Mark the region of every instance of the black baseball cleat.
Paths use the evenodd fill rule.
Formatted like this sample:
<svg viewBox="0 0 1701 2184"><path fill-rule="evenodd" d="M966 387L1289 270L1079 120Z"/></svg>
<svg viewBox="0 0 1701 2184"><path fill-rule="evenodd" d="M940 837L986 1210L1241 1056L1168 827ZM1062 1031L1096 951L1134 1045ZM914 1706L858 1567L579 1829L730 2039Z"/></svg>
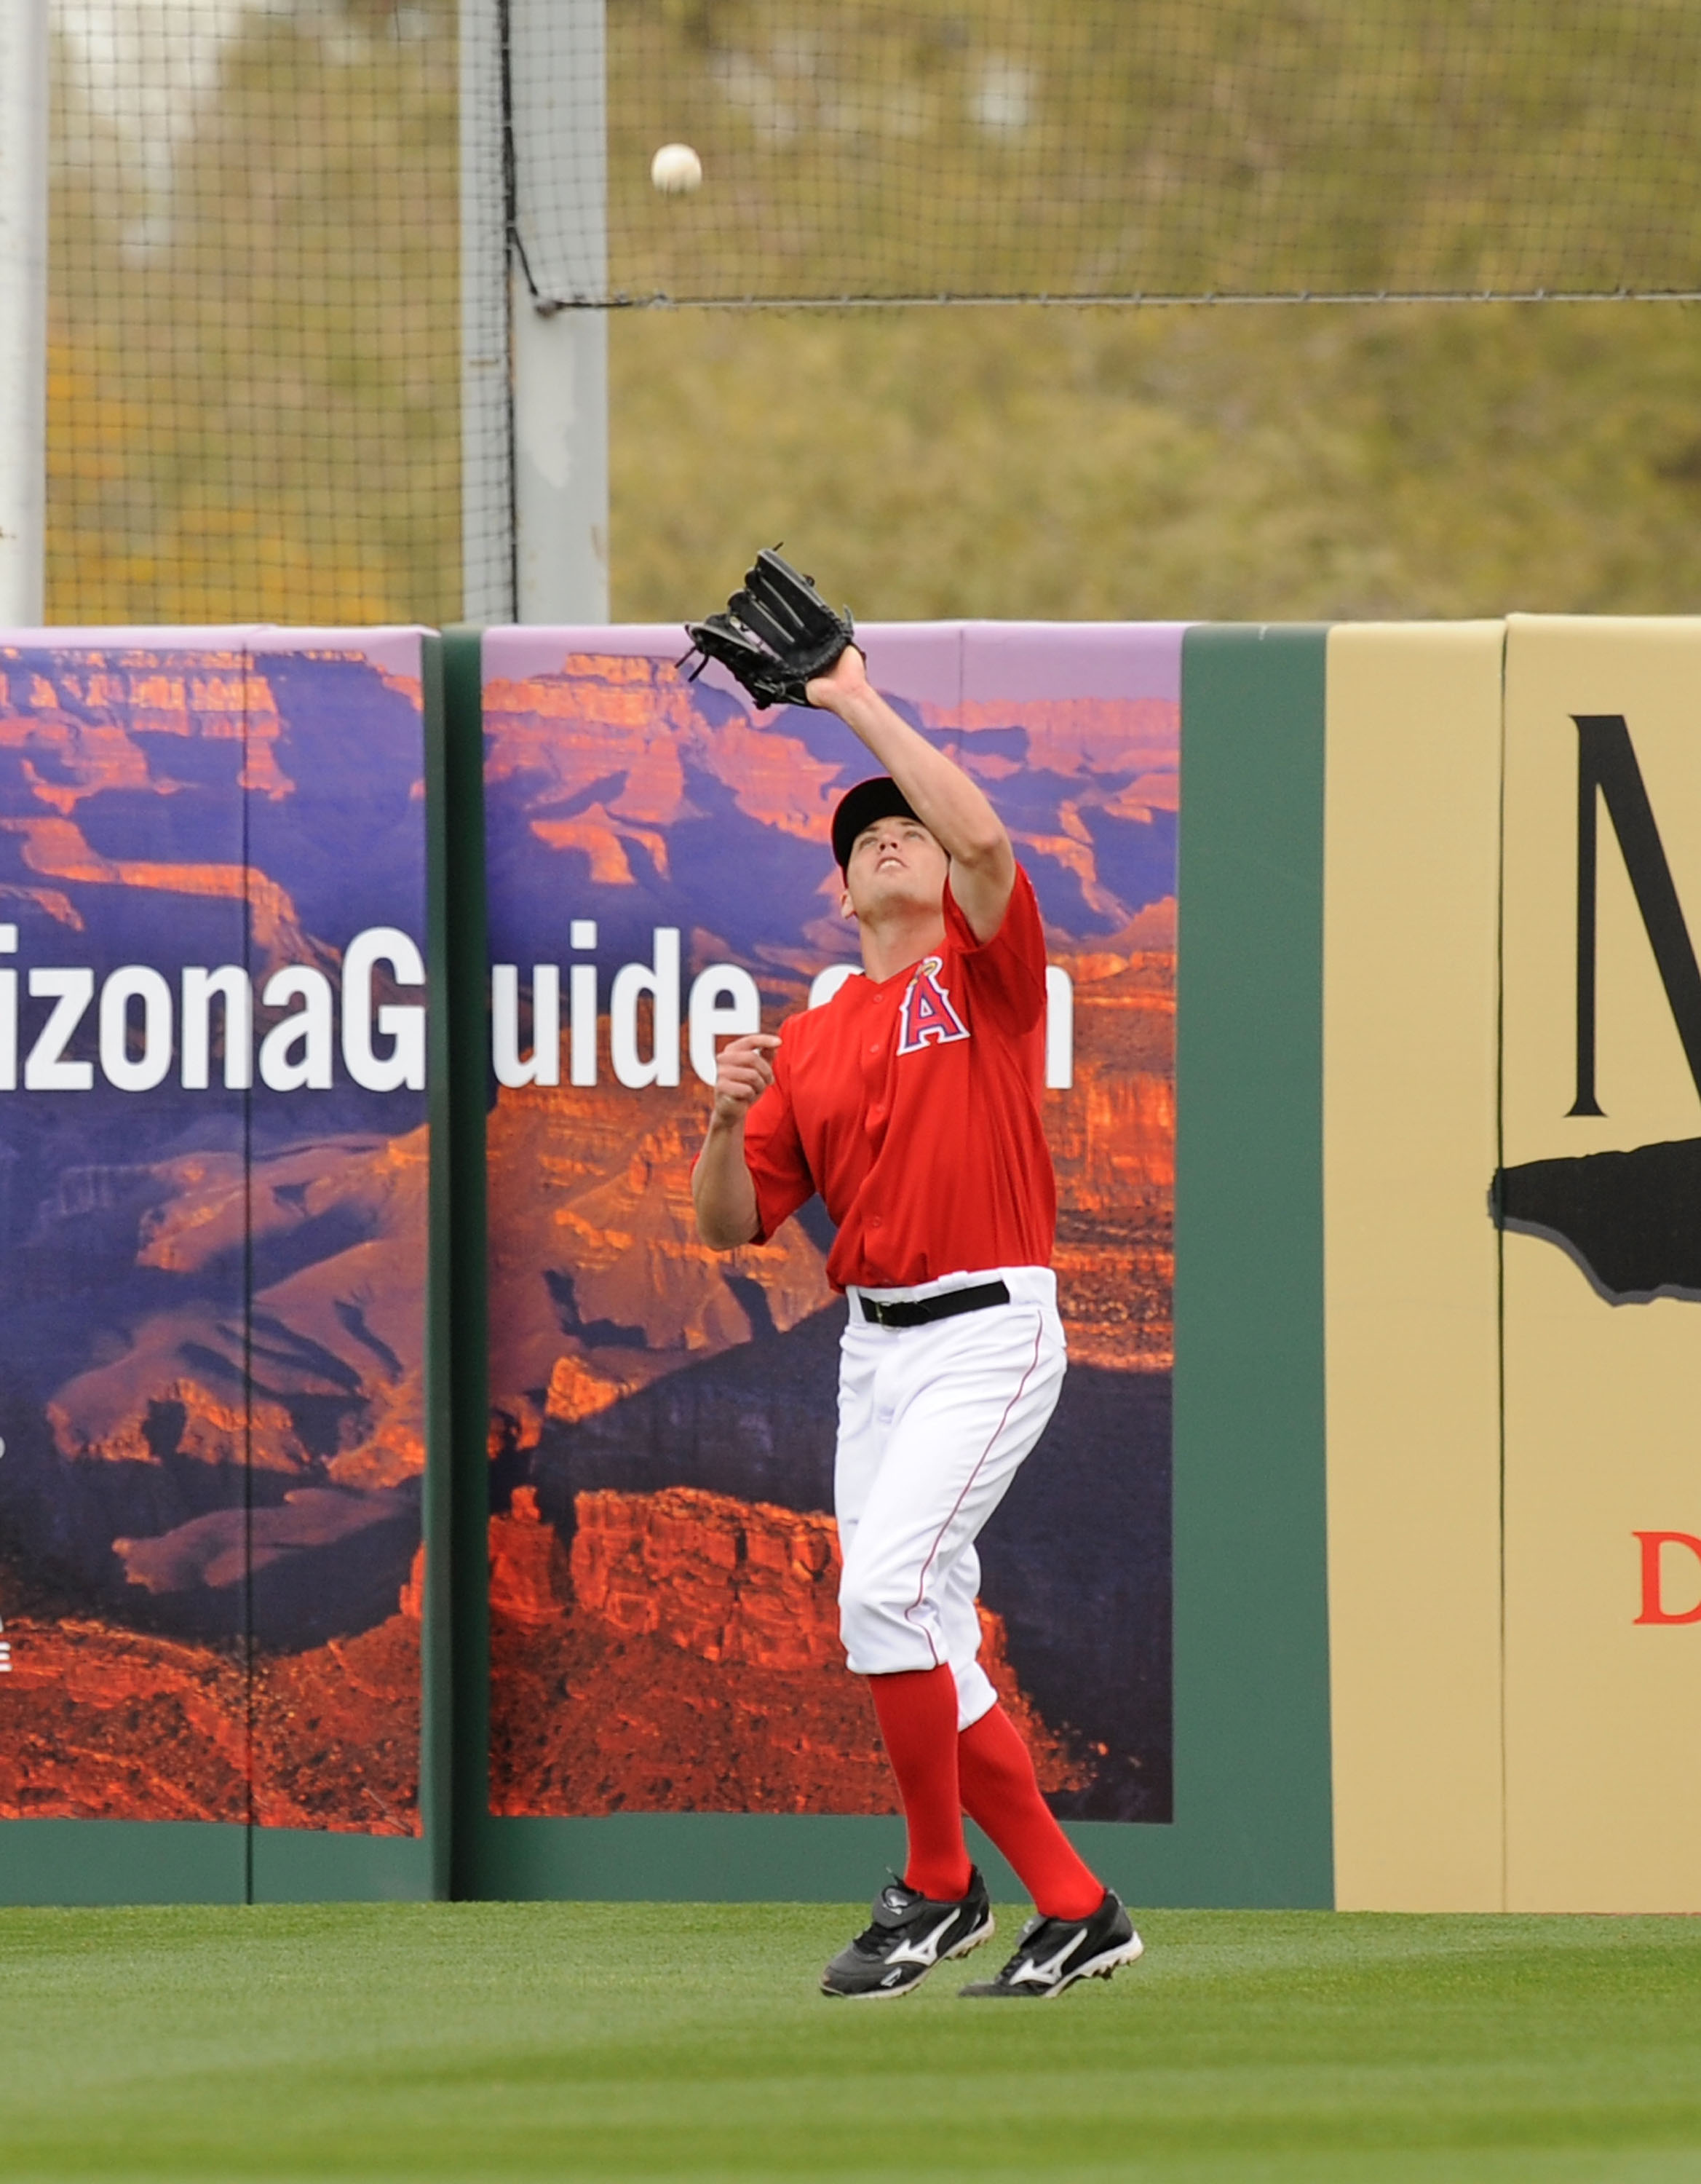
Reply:
<svg viewBox="0 0 1701 2184"><path fill-rule="evenodd" d="M1109 1977L1119 1965L1134 1963L1142 1953L1142 1943L1118 1896L1108 1889L1098 1908L1086 1919L1031 1919L1025 1927L1018 1950L993 1980L966 1985L959 1992L965 1997L1045 1997L1058 1996L1076 1981L1087 1976Z"/></svg>
<svg viewBox="0 0 1701 2184"><path fill-rule="evenodd" d="M992 1934L994 1923L986 1886L978 1869L972 1869L969 1890L962 1898L950 1901L933 1900L894 1879L873 1903L870 1925L837 1955L822 1973L821 1988L827 1996L863 1998L895 1997L911 1992L938 1963L964 1955Z"/></svg>

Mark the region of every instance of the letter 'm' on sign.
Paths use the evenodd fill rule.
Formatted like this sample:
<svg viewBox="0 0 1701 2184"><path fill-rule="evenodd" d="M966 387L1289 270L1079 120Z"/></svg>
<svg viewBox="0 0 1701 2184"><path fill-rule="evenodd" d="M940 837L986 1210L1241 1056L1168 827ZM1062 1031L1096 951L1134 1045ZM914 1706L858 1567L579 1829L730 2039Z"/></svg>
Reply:
<svg viewBox="0 0 1701 2184"><path fill-rule="evenodd" d="M1598 807L1605 802L1693 1079L1701 1093L1701 975L1626 721L1622 716L1574 716L1579 736L1576 923L1576 1077L1572 1116L1600 1116L1595 1086Z"/></svg>
<svg viewBox="0 0 1701 2184"><path fill-rule="evenodd" d="M1665 1550L1677 1547L1693 1558L1693 1566L1680 1564L1689 1581L1684 1587L1685 1591L1701 1591L1701 1538L1679 1531L1637 1531L1632 1535L1641 1545L1641 1612L1634 1619L1637 1624L1683 1624L1701 1623L1701 1597L1690 1607L1674 1611L1665 1606L1663 1586Z"/></svg>

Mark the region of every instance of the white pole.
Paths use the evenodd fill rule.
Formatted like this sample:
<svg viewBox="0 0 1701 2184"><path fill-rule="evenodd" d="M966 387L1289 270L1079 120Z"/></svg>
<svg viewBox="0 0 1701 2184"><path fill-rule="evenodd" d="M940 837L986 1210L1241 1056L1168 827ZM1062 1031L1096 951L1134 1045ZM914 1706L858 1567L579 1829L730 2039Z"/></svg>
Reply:
<svg viewBox="0 0 1701 2184"><path fill-rule="evenodd" d="M575 299L602 301L607 292L607 180L604 0L509 0L516 250L509 269L512 319L514 490L518 619L532 623L603 623L609 617L607 315L602 309L575 307Z"/></svg>
<svg viewBox="0 0 1701 2184"><path fill-rule="evenodd" d="M498 0L459 0L460 279L462 346L462 614L470 622L507 622L514 619L509 302L501 7Z"/></svg>
<svg viewBox="0 0 1701 2184"><path fill-rule="evenodd" d="M48 85L47 0L0 0L0 627L37 627L44 619L47 247Z"/></svg>

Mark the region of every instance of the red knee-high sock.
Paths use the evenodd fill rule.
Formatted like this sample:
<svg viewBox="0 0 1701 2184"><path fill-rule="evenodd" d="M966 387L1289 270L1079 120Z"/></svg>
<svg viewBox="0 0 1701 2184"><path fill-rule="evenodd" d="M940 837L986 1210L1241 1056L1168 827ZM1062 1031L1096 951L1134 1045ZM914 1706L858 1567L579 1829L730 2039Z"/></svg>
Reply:
<svg viewBox="0 0 1701 2184"><path fill-rule="evenodd" d="M1104 1886L1080 1859L1042 1799L1029 1749L1002 1708L997 1704L958 1736L958 1769L963 1808L997 1846L1023 1880L1042 1916L1070 1919L1084 1918L1098 1908L1104 1895Z"/></svg>
<svg viewBox="0 0 1701 2184"><path fill-rule="evenodd" d="M958 1899L967 1892L971 1869L964 1836L958 1775L958 1701L953 1675L948 1663L926 1671L875 1674L869 1680L882 1737L898 1786L908 1828L907 1885L938 1901Z"/></svg>

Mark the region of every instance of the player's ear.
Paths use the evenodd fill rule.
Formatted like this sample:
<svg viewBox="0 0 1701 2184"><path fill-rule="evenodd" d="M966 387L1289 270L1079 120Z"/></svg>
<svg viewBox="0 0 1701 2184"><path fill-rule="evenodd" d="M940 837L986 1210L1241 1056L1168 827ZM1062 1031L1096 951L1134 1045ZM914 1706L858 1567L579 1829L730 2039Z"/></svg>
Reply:
<svg viewBox="0 0 1701 2184"><path fill-rule="evenodd" d="M856 913L850 891L847 886L842 890L841 900L841 917L847 920L855 920Z"/></svg>

